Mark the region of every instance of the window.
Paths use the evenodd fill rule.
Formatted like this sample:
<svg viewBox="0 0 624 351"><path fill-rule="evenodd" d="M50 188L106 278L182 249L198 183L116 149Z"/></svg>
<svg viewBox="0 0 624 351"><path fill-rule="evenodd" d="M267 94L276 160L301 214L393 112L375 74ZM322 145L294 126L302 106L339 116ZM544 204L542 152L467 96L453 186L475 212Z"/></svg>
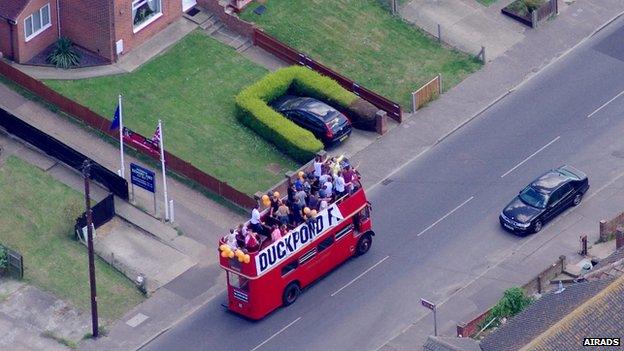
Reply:
<svg viewBox="0 0 624 351"><path fill-rule="evenodd" d="M320 242L317 248L317 252L320 252L324 250L334 243L334 237L333 235Z"/></svg>
<svg viewBox="0 0 624 351"><path fill-rule="evenodd" d="M240 289L244 291L248 291L249 285L249 279L248 279L237 274L232 273L228 272L228 275L229 285L235 288L236 288Z"/></svg>
<svg viewBox="0 0 624 351"><path fill-rule="evenodd" d="M294 270L298 267L298 261L296 260L294 260L282 268L281 274L283 276L289 273Z"/></svg>
<svg viewBox="0 0 624 351"><path fill-rule="evenodd" d="M134 31L136 32L143 28L156 19L162 15L162 11L161 0L133 0L132 5L132 11Z"/></svg>
<svg viewBox="0 0 624 351"><path fill-rule="evenodd" d="M51 26L50 15L50 7L49 3L44 6L26 18L24 22L25 40L28 41L36 36L43 31Z"/></svg>

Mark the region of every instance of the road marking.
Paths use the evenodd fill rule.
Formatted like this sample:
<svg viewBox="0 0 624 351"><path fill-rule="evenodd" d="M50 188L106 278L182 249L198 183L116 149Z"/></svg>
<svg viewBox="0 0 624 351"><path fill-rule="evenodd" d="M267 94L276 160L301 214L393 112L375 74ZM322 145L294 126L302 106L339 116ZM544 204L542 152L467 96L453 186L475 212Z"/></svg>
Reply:
<svg viewBox="0 0 624 351"><path fill-rule="evenodd" d="M555 138L547 144L526 158L501 176L501 178L502 178L509 174L516 169L543 150L561 138L558 136Z"/></svg>
<svg viewBox="0 0 624 351"><path fill-rule="evenodd" d="M134 316L134 317L127 321L126 322L127 325L133 328L139 325L149 318L147 315L140 313L139 313Z"/></svg>
<svg viewBox="0 0 624 351"><path fill-rule="evenodd" d="M608 101L602 105L597 109L587 116L587 118L590 118L595 114L601 110L605 107L610 103L619 97L623 94L624 94L624 91L621 92L610 100Z"/></svg>
<svg viewBox="0 0 624 351"><path fill-rule="evenodd" d="M271 340L285 330L300 320L303 317L299 317L287 325L264 341L249 351L254 351L256 350Z"/></svg>
<svg viewBox="0 0 624 351"><path fill-rule="evenodd" d="M417 233L417 237L421 236L423 234L427 231L432 228L440 222L452 214L467 203L473 199L474 199L474 196L471 196L471 197L455 208L439 219L428 227L426 228L418 234Z"/></svg>
<svg viewBox="0 0 624 351"><path fill-rule="evenodd" d="M332 297L339 293L341 291L349 286L357 280L373 269L390 257L388 255L359 275L352 280L348 283L330 295Z"/></svg>

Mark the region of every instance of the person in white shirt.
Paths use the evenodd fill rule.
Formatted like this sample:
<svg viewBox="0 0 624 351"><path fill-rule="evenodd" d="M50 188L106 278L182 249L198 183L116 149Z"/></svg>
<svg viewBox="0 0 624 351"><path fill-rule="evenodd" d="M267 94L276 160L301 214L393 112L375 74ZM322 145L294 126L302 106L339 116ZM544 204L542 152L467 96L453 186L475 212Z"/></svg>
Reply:
<svg viewBox="0 0 624 351"><path fill-rule="evenodd" d="M345 195L345 181L341 171L340 171L334 180L334 187L336 195L336 198L340 198Z"/></svg>
<svg viewBox="0 0 624 351"><path fill-rule="evenodd" d="M234 229L230 229L230 233L224 237L225 243L233 250L239 249L238 248L238 246L236 236L237 233L236 232Z"/></svg>
<svg viewBox="0 0 624 351"><path fill-rule="evenodd" d="M322 174L322 171L323 161L321 156L317 155L315 159L314 166L314 175L316 178L320 178Z"/></svg>
<svg viewBox="0 0 624 351"><path fill-rule="evenodd" d="M323 184L326 191L326 196L324 197L331 197L333 193L333 186L331 177Z"/></svg>
<svg viewBox="0 0 624 351"><path fill-rule="evenodd" d="M261 222L261 220L260 213L258 209L260 205L256 203L252 211L251 216L250 223L249 227L256 233L266 236L264 228Z"/></svg>

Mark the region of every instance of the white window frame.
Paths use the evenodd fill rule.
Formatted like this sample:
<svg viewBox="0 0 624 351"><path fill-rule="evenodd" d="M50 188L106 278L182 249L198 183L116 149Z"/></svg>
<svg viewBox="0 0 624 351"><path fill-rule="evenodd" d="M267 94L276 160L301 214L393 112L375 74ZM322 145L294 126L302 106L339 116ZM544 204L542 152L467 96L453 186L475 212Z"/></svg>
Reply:
<svg viewBox="0 0 624 351"><path fill-rule="evenodd" d="M50 3L48 3L42 7L29 16L24 19L24 31L25 41L27 42L29 41L47 29L51 27L51 16ZM38 12L39 14L39 22L40 28L36 31L34 31L34 14ZM27 20L30 19L31 24L30 28L32 32L30 35L27 35ZM43 21L43 17L44 9L47 13L48 23L44 24Z"/></svg>
<svg viewBox="0 0 624 351"><path fill-rule="evenodd" d="M134 25L134 11L148 2L148 0L132 0L132 14L133 34L138 32L150 24L158 19L163 16L162 4L162 0L155 0L159 2L158 3L159 12L154 14L145 21L138 25Z"/></svg>

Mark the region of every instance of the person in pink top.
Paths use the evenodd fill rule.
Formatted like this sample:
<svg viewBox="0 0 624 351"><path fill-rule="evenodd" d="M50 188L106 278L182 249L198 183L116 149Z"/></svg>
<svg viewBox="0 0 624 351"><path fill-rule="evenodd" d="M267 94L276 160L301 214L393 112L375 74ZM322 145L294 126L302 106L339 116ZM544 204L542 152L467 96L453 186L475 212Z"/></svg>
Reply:
<svg viewBox="0 0 624 351"><path fill-rule="evenodd" d="M248 252L255 252L259 250L260 246L260 244L256 233L254 233L250 228L248 229L247 230L247 234L245 238L245 248L246 248Z"/></svg>
<svg viewBox="0 0 624 351"><path fill-rule="evenodd" d="M275 242L281 239L282 238L282 234L278 226L277 225L273 225L271 234L272 242Z"/></svg>

